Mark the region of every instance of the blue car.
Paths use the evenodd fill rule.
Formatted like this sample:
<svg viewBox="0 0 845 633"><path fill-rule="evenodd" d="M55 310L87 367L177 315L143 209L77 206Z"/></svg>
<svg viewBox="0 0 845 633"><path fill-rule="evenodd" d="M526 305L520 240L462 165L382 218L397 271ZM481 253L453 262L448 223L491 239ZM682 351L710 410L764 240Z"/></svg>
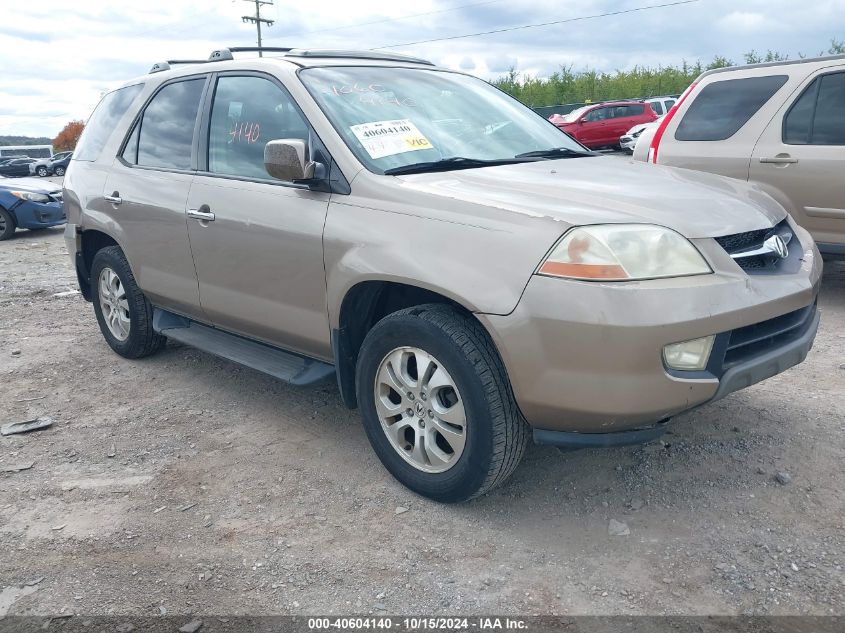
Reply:
<svg viewBox="0 0 845 633"><path fill-rule="evenodd" d="M19 179L9 179L0 177L0 241L9 239L14 235L16 228L35 230L64 224L66 220L62 199L62 190L54 184L29 178Z"/></svg>

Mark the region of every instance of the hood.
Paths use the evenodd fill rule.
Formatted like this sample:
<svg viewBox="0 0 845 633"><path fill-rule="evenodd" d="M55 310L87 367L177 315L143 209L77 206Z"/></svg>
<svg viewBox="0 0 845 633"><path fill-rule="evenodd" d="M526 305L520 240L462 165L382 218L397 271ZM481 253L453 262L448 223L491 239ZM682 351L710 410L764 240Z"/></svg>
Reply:
<svg viewBox="0 0 845 633"><path fill-rule="evenodd" d="M61 193L62 187L52 182L34 178L15 178L13 179L0 179L0 188L11 190L16 190L25 191L33 193L52 194L56 194Z"/></svg>
<svg viewBox="0 0 845 633"><path fill-rule="evenodd" d="M772 227L786 216L786 211L771 197L745 182L690 170L652 165L616 157L592 156L435 173L399 176L404 186L418 191L574 225L609 223L649 223L668 227L689 238L715 237Z"/></svg>

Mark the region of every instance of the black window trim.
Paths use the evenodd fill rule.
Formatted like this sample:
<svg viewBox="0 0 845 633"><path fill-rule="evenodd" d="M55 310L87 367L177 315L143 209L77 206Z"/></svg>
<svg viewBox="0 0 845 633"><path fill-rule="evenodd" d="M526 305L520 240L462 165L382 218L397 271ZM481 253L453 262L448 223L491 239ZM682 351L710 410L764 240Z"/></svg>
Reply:
<svg viewBox="0 0 845 633"><path fill-rule="evenodd" d="M172 78L162 83L149 95L134 117L118 149L116 158L124 166L130 168L172 173L193 174L197 172L197 153L198 135L204 101L206 98L212 73L206 72ZM205 78L205 82L200 98L200 105L194 127L191 150L191 168L185 169L142 165L130 163L123 158L124 151L136 128L138 126L140 144L140 129L144 113L151 102L165 87L173 84ZM136 150L136 162L137 160L137 148Z"/></svg>
<svg viewBox="0 0 845 633"><path fill-rule="evenodd" d="M793 101L784 115L782 119L781 128L781 141L784 145L797 146L830 147L841 147L844 145L838 144L817 144L813 143L814 129L817 107L823 78L827 76L845 74L845 70L836 69L828 72L822 72L815 75L810 82ZM813 105L805 143L786 142L786 126L788 117L797 104L810 90L814 90Z"/></svg>
<svg viewBox="0 0 845 633"><path fill-rule="evenodd" d="M317 148L324 156L326 168L332 173L340 170L329 153L327 148L316 132L310 120L305 114L296 100L281 80L277 77L269 73L251 70L230 70L213 72L207 88L199 117L199 132L196 175L222 179L273 185L287 188L348 194L348 184L338 189L333 186L326 188L314 187L307 184L279 180L271 177L261 178L211 172L208 168L208 155L211 120L211 114L218 81L222 77L254 77L268 80L279 88L289 99L308 127L309 135L315 139ZM347 182L341 171L343 182Z"/></svg>

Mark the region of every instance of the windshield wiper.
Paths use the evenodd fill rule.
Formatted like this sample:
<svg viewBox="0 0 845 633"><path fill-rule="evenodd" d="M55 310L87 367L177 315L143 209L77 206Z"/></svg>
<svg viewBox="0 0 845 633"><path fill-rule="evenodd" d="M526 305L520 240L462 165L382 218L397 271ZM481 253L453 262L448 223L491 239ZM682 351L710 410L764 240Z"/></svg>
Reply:
<svg viewBox="0 0 845 633"><path fill-rule="evenodd" d="M516 159L533 157L540 158L554 158L577 157L591 156L595 155L593 152L574 150L570 148L559 147L542 150L538 150L522 153L515 156Z"/></svg>
<svg viewBox="0 0 845 633"><path fill-rule="evenodd" d="M390 168L384 171L384 175L395 175L453 170L474 168L528 162L533 157L529 156L520 156L512 158L496 159L485 160L456 156L435 161L423 162Z"/></svg>

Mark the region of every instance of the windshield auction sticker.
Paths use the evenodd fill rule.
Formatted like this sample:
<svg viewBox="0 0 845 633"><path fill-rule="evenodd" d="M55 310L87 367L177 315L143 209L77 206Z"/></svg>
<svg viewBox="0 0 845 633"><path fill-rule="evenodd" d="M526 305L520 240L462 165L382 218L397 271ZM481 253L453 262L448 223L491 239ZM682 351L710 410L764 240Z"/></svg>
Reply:
<svg viewBox="0 0 845 633"><path fill-rule="evenodd" d="M350 129L366 150L372 159L376 159L407 152L428 149L433 147L429 141L418 129L414 123L407 119L402 120L382 121L358 124L350 127Z"/></svg>

